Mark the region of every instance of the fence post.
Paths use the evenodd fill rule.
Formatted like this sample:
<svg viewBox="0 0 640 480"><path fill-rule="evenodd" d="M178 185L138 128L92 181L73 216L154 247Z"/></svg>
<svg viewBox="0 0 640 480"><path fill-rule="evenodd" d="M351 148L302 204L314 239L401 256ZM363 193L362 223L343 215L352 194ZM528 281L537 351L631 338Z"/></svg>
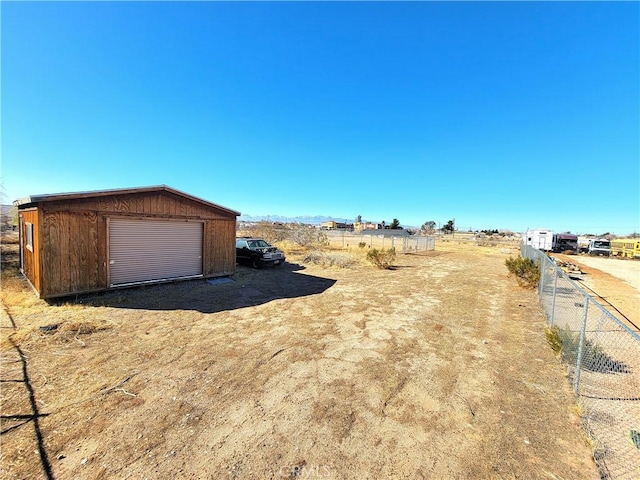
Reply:
<svg viewBox="0 0 640 480"><path fill-rule="evenodd" d="M573 388L575 394L578 394L579 389L581 368L584 346L587 318L588 311L589 297L585 295L584 300L585 300L584 307L583 319L580 333L578 349L576 364L576 371L575 371Z"/></svg>
<svg viewBox="0 0 640 480"><path fill-rule="evenodd" d="M558 275L559 277L558 273L555 269L554 272L554 280L553 289L552 304L550 316L550 326L554 327L555 313L556 294Z"/></svg>
<svg viewBox="0 0 640 480"><path fill-rule="evenodd" d="M538 294L542 301L542 299L543 295L545 271L546 267L546 259L544 255L540 261L540 279L538 289Z"/></svg>

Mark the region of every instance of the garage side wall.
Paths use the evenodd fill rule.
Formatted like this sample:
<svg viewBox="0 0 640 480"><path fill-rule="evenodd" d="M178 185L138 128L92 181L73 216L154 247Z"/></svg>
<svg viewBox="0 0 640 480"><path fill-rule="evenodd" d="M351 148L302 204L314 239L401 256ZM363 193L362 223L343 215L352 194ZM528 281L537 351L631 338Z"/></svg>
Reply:
<svg viewBox="0 0 640 480"><path fill-rule="evenodd" d="M95 212L78 212L58 211L43 213L41 233L42 237L41 251L42 265L42 285L40 291L42 297L47 297L70 293L92 291L107 287L106 280L106 220Z"/></svg>
<svg viewBox="0 0 640 480"><path fill-rule="evenodd" d="M40 234L39 213L37 209L31 209L19 212L20 224L20 244L22 263L22 271L34 288L39 292L41 287L41 282L40 273L41 269L40 264ZM32 245L27 249L27 229L32 227Z"/></svg>
<svg viewBox="0 0 640 480"><path fill-rule="evenodd" d="M204 241L204 276L218 276L229 275L235 273L236 257L235 247L236 229L236 223L235 218L226 220L213 220L205 222Z"/></svg>

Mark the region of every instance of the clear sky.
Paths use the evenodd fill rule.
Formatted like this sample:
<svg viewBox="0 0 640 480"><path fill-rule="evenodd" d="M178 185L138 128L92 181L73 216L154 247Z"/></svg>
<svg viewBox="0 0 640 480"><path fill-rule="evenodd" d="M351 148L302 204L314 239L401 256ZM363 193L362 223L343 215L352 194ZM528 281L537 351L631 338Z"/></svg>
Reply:
<svg viewBox="0 0 640 480"><path fill-rule="evenodd" d="M521 230L540 227L577 233L629 233L640 229L640 3L634 2L53 2L5 2L1 2L2 184L6 203L28 195L157 185L163 184L250 215L318 215L389 222L397 217L404 226L454 219L458 228Z"/></svg>

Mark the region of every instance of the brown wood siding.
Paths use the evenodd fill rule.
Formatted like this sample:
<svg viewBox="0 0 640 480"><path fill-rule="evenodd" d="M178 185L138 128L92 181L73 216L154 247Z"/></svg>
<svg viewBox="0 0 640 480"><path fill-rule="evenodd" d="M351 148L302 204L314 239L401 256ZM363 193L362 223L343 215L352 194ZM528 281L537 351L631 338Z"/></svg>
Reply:
<svg viewBox="0 0 640 480"><path fill-rule="evenodd" d="M165 219L198 220L204 222L203 255L203 274L208 277L235 273L235 241L236 219L235 215L182 196L166 192L144 192L121 195L112 195L39 202L37 208L29 208L19 211L24 223L29 222L34 225L34 253L25 249L24 262L25 274L42 297L47 298L83 292L91 292L109 288L109 252L107 219L117 217L149 219Z"/></svg>
<svg viewBox="0 0 640 480"><path fill-rule="evenodd" d="M20 247L23 253L23 273L28 279L35 289L39 292L41 288L39 246L40 244L39 212L35 210L23 211L19 214L22 219L22 226L21 239L22 243ZM33 226L33 251L26 248L26 224L30 222Z"/></svg>
<svg viewBox="0 0 640 480"><path fill-rule="evenodd" d="M235 272L236 257L235 250L236 222L234 218L233 220L212 220L205 223L204 276L211 276L231 274Z"/></svg>
<svg viewBox="0 0 640 480"><path fill-rule="evenodd" d="M78 215L69 215L69 233L68 237L69 245L68 249L69 253L69 286L72 291L78 291L95 289L100 286L99 271L100 258L98 244L98 215L94 212L85 212Z"/></svg>
<svg viewBox="0 0 640 480"><path fill-rule="evenodd" d="M43 220L41 232L42 238L41 248L42 268L42 287L40 291L41 295L45 297L51 294L60 293L63 291L73 291L69 288L62 288L62 280L66 275L68 268L68 255L65 259L62 255L66 248L62 244L64 238L68 247L68 234L64 236L65 225L62 212L43 214Z"/></svg>
<svg viewBox="0 0 640 480"><path fill-rule="evenodd" d="M139 194L119 195L113 195L101 197L91 197L84 199L76 199L68 201L54 201L43 203L42 207L47 211L90 211L108 214L126 214L153 217L202 219L236 219L223 210L218 211L198 202L166 192L148 192Z"/></svg>
<svg viewBox="0 0 640 480"><path fill-rule="evenodd" d="M100 230L107 231L99 224L104 223L105 219L94 212L72 213L64 211L43 213L42 238L42 281L41 296L46 297L76 292L91 291L106 287L106 282L104 278L105 242L100 237Z"/></svg>
<svg viewBox="0 0 640 480"><path fill-rule="evenodd" d="M108 253L109 248L108 239L108 219L103 215L99 215L96 227L97 231L98 271L98 288L107 288L109 284Z"/></svg>

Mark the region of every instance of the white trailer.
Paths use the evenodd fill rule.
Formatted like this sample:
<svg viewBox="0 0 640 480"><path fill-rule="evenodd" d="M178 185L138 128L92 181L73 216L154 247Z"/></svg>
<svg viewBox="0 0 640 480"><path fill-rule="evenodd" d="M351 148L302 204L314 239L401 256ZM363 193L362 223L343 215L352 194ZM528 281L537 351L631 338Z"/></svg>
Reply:
<svg viewBox="0 0 640 480"><path fill-rule="evenodd" d="M588 252L589 242L590 244L590 238L582 236L578 236L578 243L579 253L584 253Z"/></svg>
<svg viewBox="0 0 640 480"><path fill-rule="evenodd" d="M542 251L551 251L553 247L553 241L554 231L541 228L539 229L527 230L524 235L523 239L524 243Z"/></svg>

